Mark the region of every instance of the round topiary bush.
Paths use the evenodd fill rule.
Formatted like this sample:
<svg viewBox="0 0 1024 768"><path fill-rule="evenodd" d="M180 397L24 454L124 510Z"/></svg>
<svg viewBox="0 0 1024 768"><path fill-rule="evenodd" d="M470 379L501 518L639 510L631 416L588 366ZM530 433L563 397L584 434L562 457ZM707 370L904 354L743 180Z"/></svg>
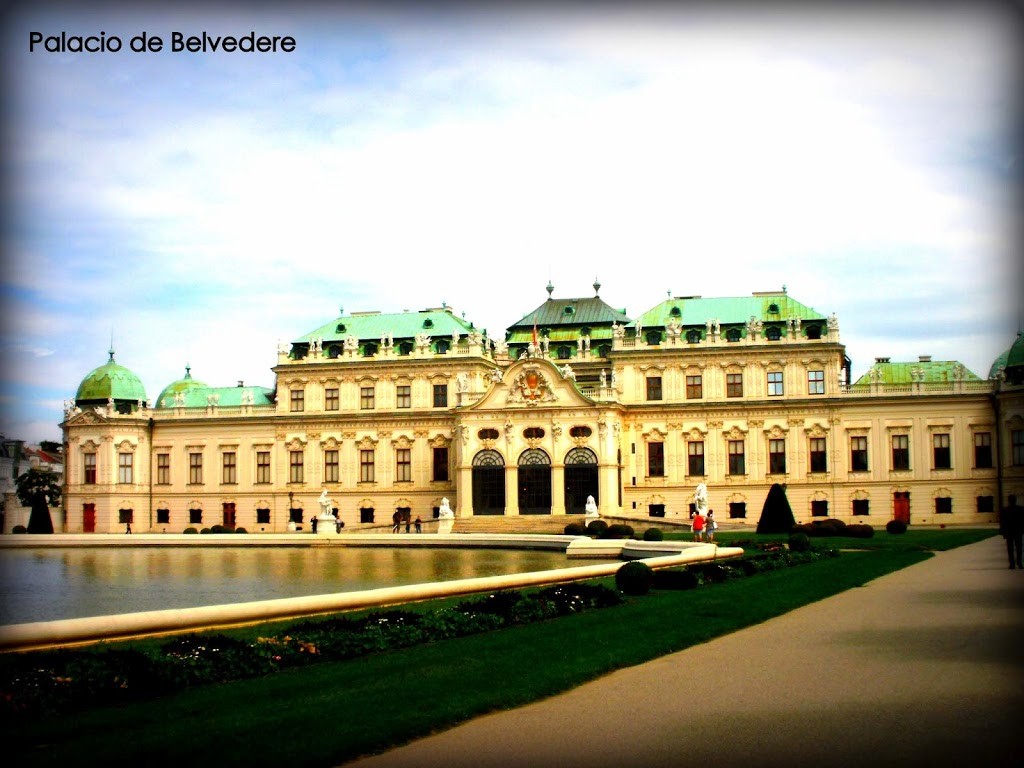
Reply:
<svg viewBox="0 0 1024 768"><path fill-rule="evenodd" d="M811 547L810 537L805 532L796 532L789 535L788 544L790 551L797 552L802 552L809 551Z"/></svg>
<svg viewBox="0 0 1024 768"><path fill-rule="evenodd" d="M653 570L644 563L637 561L631 561L624 564L616 571L615 578L617 589L627 595L644 595L649 591L653 580Z"/></svg>
<svg viewBox="0 0 1024 768"><path fill-rule="evenodd" d="M644 531L643 538L644 541L662 541L664 537L663 532L657 528L650 528Z"/></svg>
<svg viewBox="0 0 1024 768"><path fill-rule="evenodd" d="M625 524L614 524L609 526L601 538L612 539L630 539L634 537L635 530L630 526Z"/></svg>
<svg viewBox="0 0 1024 768"><path fill-rule="evenodd" d="M564 534L569 535L578 536L586 534L586 528L582 523L574 522L566 525L564 529Z"/></svg>
<svg viewBox="0 0 1024 768"><path fill-rule="evenodd" d="M605 534L609 527L608 523L602 520L592 520L586 527L586 531L588 535L594 536L599 538Z"/></svg>
<svg viewBox="0 0 1024 768"><path fill-rule="evenodd" d="M198 534L198 530L194 527L187 527L189 528L184 529L183 533L186 534Z"/></svg>
<svg viewBox="0 0 1024 768"><path fill-rule="evenodd" d="M235 533L246 534L247 530L243 527L239 527L234 530Z"/></svg>
<svg viewBox="0 0 1024 768"><path fill-rule="evenodd" d="M874 535L874 529L872 526L865 524L852 524L847 526L845 532L847 536L857 538L872 538Z"/></svg>
<svg viewBox="0 0 1024 768"><path fill-rule="evenodd" d="M17 525L12 528L12 534L22 534L27 533L27 528L23 525Z"/></svg>
<svg viewBox="0 0 1024 768"><path fill-rule="evenodd" d="M205 527L200 530L200 534L209 534L211 533L211 529L209 527Z"/></svg>
<svg viewBox="0 0 1024 768"><path fill-rule="evenodd" d="M891 534L902 534L906 532L907 528L907 524L902 521L893 519L886 524L886 531Z"/></svg>

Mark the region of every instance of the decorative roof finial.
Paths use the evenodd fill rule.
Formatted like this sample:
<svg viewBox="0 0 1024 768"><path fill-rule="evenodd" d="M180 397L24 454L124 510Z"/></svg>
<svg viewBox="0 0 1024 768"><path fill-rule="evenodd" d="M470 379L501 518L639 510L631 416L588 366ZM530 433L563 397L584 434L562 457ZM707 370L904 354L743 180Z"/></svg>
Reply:
<svg viewBox="0 0 1024 768"><path fill-rule="evenodd" d="M191 378L190 369L190 364L186 363L185 369L186 373L185 377L186 379L190 379Z"/></svg>
<svg viewBox="0 0 1024 768"><path fill-rule="evenodd" d="M554 288L554 287L550 279L546 287L546 289L549 295L549 301L552 297L552 295Z"/></svg>
<svg viewBox="0 0 1024 768"><path fill-rule="evenodd" d="M344 315L344 310L343 306L339 306L339 315L342 316Z"/></svg>
<svg viewBox="0 0 1024 768"><path fill-rule="evenodd" d="M784 283L782 287L782 291L785 295L787 292L787 287Z"/></svg>
<svg viewBox="0 0 1024 768"><path fill-rule="evenodd" d="M599 296L599 292L601 285L597 277L595 277L595 282L593 283L593 287L595 291L595 297Z"/></svg>

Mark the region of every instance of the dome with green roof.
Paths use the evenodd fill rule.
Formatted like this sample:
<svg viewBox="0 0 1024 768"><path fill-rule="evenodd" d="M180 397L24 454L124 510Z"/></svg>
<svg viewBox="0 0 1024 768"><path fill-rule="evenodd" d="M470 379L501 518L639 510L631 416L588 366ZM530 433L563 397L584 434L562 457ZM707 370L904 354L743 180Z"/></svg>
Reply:
<svg viewBox="0 0 1024 768"><path fill-rule="evenodd" d="M109 352L110 358L107 363L95 369L86 376L79 385L75 398L75 404L81 407L106 405L112 399L119 412L125 413L137 408L140 401L146 402L145 390L141 381L132 371L116 363L113 348Z"/></svg>
<svg viewBox="0 0 1024 768"><path fill-rule="evenodd" d="M181 379L175 381L168 385L162 390L153 407L160 408L169 408L173 407L175 403L176 395L186 393L191 390L196 389L207 388L206 384L192 378L189 365L185 366L185 376Z"/></svg>
<svg viewBox="0 0 1024 768"><path fill-rule="evenodd" d="M1006 379L1014 383L1024 381L1024 332L1019 332L1013 344L994 361L989 372L989 379L998 378L1001 371L1005 373Z"/></svg>

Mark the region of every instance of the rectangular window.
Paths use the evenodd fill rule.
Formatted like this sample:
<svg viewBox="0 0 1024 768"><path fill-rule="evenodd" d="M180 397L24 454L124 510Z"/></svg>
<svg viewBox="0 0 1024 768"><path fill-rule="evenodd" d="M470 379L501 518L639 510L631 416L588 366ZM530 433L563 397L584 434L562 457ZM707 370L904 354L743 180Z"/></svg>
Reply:
<svg viewBox="0 0 1024 768"><path fill-rule="evenodd" d="M446 408L448 405L448 384L433 384L433 407L438 408Z"/></svg>
<svg viewBox="0 0 1024 768"><path fill-rule="evenodd" d="M119 509L119 523L124 525L134 522L133 516L133 509Z"/></svg>
<svg viewBox="0 0 1024 768"><path fill-rule="evenodd" d="M864 472L868 471L868 441L866 436L853 436L851 439L851 471L856 472Z"/></svg>
<svg viewBox="0 0 1024 768"><path fill-rule="evenodd" d="M746 502L729 502L729 515L730 519L737 518L746 518Z"/></svg>
<svg viewBox="0 0 1024 768"><path fill-rule="evenodd" d="M222 484L237 484L236 459L236 452L225 452L222 456Z"/></svg>
<svg viewBox="0 0 1024 768"><path fill-rule="evenodd" d="M646 378L646 399L650 401L655 400L659 401L662 400L662 378L659 376L650 376Z"/></svg>
<svg viewBox="0 0 1024 768"><path fill-rule="evenodd" d="M433 456L432 480L436 482L447 482L449 479L449 454L448 447L444 446L440 447L434 447L432 452Z"/></svg>
<svg viewBox="0 0 1024 768"><path fill-rule="evenodd" d="M937 497L935 500L935 514L952 514L952 499L948 497Z"/></svg>
<svg viewBox="0 0 1024 768"><path fill-rule="evenodd" d="M339 451L333 449L324 451L324 482L335 483L339 482L340 473L339 456Z"/></svg>
<svg viewBox="0 0 1024 768"><path fill-rule="evenodd" d="M991 432L979 432L974 434L974 446L975 468L993 468L992 457Z"/></svg>
<svg viewBox="0 0 1024 768"><path fill-rule="evenodd" d="M772 372L768 372L767 378L768 396L780 396L784 394L783 381L783 372L779 371Z"/></svg>
<svg viewBox="0 0 1024 768"><path fill-rule="evenodd" d="M375 388L372 386L362 386L360 389L360 408L363 410L371 410L375 408Z"/></svg>
<svg viewBox="0 0 1024 768"><path fill-rule="evenodd" d="M271 476L270 451L258 451L256 454L256 477L255 482L259 484L267 484L271 482Z"/></svg>
<svg viewBox="0 0 1024 768"><path fill-rule="evenodd" d="M360 450L360 482L375 482L375 452L370 448L369 450Z"/></svg>
<svg viewBox="0 0 1024 768"><path fill-rule="evenodd" d="M190 524L197 525L202 523L202 509L189 509L189 520Z"/></svg>
<svg viewBox="0 0 1024 768"><path fill-rule="evenodd" d="M810 471L813 473L822 473L827 472L826 438L822 437L810 438Z"/></svg>
<svg viewBox="0 0 1024 768"><path fill-rule="evenodd" d="M96 484L96 453L87 453L83 455L84 478L83 479L84 484Z"/></svg>
<svg viewBox="0 0 1024 768"><path fill-rule="evenodd" d="M892 435L892 469L896 471L904 471L910 469L909 451L909 435Z"/></svg>
<svg viewBox="0 0 1024 768"><path fill-rule="evenodd" d="M256 508L256 520L257 524L270 524L271 520L270 521L271 510L268 508Z"/></svg>
<svg viewBox="0 0 1024 768"><path fill-rule="evenodd" d="M411 449L407 448L400 448L396 450L396 481L401 482L411 482L412 478L412 473L411 468L412 464L411 459Z"/></svg>
<svg viewBox="0 0 1024 768"><path fill-rule="evenodd" d="M411 385L398 385L396 389L396 407L406 409L411 408Z"/></svg>
<svg viewBox="0 0 1024 768"><path fill-rule="evenodd" d="M808 372L808 395L819 395L825 393L824 378L824 371L820 370L812 370Z"/></svg>
<svg viewBox="0 0 1024 768"><path fill-rule="evenodd" d="M289 522L293 522L297 524L303 524L303 508L289 508Z"/></svg>
<svg viewBox="0 0 1024 768"><path fill-rule="evenodd" d="M728 474L733 475L741 475L745 474L745 445L743 440L730 440L728 443L728 455L729 469Z"/></svg>
<svg viewBox="0 0 1024 768"><path fill-rule="evenodd" d="M688 449L688 474L692 476L701 476L705 475L704 447L704 441L691 441L687 443Z"/></svg>
<svg viewBox="0 0 1024 768"><path fill-rule="evenodd" d="M647 444L648 462L648 477L664 477L664 447L663 443L657 442L652 442Z"/></svg>
<svg viewBox="0 0 1024 768"><path fill-rule="evenodd" d="M933 455L934 469L951 469L950 437L950 434L933 434Z"/></svg>
<svg viewBox="0 0 1024 768"><path fill-rule="evenodd" d="M702 399L702 375L686 375L686 399Z"/></svg>
<svg viewBox="0 0 1024 768"><path fill-rule="evenodd" d="M741 373L728 373L726 376L726 394L728 398L743 397L743 377Z"/></svg>
<svg viewBox="0 0 1024 768"><path fill-rule="evenodd" d="M335 387L325 388L325 411L338 411L340 407L339 389Z"/></svg>
<svg viewBox="0 0 1024 768"><path fill-rule="evenodd" d="M786 448L784 439L769 439L769 472L773 474L784 474L786 471Z"/></svg>
<svg viewBox="0 0 1024 768"><path fill-rule="evenodd" d="M118 474L118 482L122 484L129 484L133 483L133 461L134 457L133 453L123 452L119 453Z"/></svg>
<svg viewBox="0 0 1024 768"><path fill-rule="evenodd" d="M869 515L869 499L854 499L852 502L852 513L856 516L864 516Z"/></svg>
<svg viewBox="0 0 1024 768"><path fill-rule="evenodd" d="M166 453L157 453L157 472L156 483L164 485L170 484L170 454Z"/></svg>
<svg viewBox="0 0 1024 768"><path fill-rule="evenodd" d="M157 519L157 524L170 524L170 511L167 509L156 509Z"/></svg>
<svg viewBox="0 0 1024 768"><path fill-rule="evenodd" d="M995 511L994 497L990 495L988 496L977 496L977 512L982 513L990 513Z"/></svg>
<svg viewBox="0 0 1024 768"><path fill-rule="evenodd" d="M1011 461L1013 466L1024 466L1024 430L1011 430Z"/></svg>
<svg viewBox="0 0 1024 768"><path fill-rule="evenodd" d="M828 500L811 500L811 513L812 517L828 517Z"/></svg>
<svg viewBox="0 0 1024 768"><path fill-rule="evenodd" d="M299 412L304 411L304 396L305 394L304 389L290 389L290 410L293 412Z"/></svg>
<svg viewBox="0 0 1024 768"><path fill-rule="evenodd" d="M304 452L301 450L294 450L289 452L289 483L304 483Z"/></svg>
<svg viewBox="0 0 1024 768"><path fill-rule="evenodd" d="M203 472L202 453L189 453L189 484L203 484Z"/></svg>

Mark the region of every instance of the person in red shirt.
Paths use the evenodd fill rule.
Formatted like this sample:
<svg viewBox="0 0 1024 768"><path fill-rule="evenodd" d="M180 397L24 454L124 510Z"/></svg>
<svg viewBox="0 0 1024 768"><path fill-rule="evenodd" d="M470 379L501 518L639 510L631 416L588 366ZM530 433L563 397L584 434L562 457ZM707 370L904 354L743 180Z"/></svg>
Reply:
<svg viewBox="0 0 1024 768"><path fill-rule="evenodd" d="M694 534L694 541L702 541L705 525L705 518L699 509L693 519L692 529Z"/></svg>

